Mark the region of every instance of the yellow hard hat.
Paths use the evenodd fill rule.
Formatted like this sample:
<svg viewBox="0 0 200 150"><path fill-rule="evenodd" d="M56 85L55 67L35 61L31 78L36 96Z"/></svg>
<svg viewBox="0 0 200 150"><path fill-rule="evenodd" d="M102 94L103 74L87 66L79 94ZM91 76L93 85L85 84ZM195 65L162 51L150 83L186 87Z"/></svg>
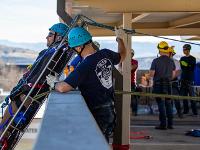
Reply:
<svg viewBox="0 0 200 150"><path fill-rule="evenodd" d="M157 46L157 47L159 51L159 52L170 53L171 52L171 48L169 46L167 42L163 41L161 41Z"/></svg>
<svg viewBox="0 0 200 150"><path fill-rule="evenodd" d="M174 49L175 46L171 46L170 48L170 52L171 52L173 56L174 54L175 56L176 52Z"/></svg>

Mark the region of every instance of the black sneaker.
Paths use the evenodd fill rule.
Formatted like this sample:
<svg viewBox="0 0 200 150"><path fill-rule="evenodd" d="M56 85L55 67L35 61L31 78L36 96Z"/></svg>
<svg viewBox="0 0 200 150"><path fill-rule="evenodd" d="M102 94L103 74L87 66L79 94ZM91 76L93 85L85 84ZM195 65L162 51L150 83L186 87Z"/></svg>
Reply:
<svg viewBox="0 0 200 150"><path fill-rule="evenodd" d="M167 127L165 126L156 126L155 129L162 130L167 130Z"/></svg>
<svg viewBox="0 0 200 150"><path fill-rule="evenodd" d="M183 114L188 114L190 112L188 111L184 111Z"/></svg>
<svg viewBox="0 0 200 150"><path fill-rule="evenodd" d="M183 114L181 113L179 113L178 116L180 119L183 119Z"/></svg>
<svg viewBox="0 0 200 150"><path fill-rule="evenodd" d="M199 117L198 114L193 114L192 117L194 117L198 118Z"/></svg>
<svg viewBox="0 0 200 150"><path fill-rule="evenodd" d="M167 126L167 129L174 129L174 127L172 126Z"/></svg>

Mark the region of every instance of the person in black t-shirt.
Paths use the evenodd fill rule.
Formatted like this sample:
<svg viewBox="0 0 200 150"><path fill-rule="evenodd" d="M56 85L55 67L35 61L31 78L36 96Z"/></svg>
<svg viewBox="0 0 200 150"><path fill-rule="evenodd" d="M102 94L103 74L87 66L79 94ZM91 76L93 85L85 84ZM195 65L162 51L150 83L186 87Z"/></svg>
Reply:
<svg viewBox="0 0 200 150"><path fill-rule="evenodd" d="M89 32L85 29L81 27L76 27L69 31L68 38L69 46L75 50L79 56L83 58L82 62L77 67L64 81L58 82L54 84L55 78L51 76L47 76L47 82L51 87L55 87L55 90L61 92L67 92L78 87L96 121L105 137L107 141L108 141L111 134L114 128L115 122L115 111L113 102L115 101L113 96L114 92L112 80L112 72L114 65L118 64L124 60L126 55L126 49L123 42L122 37L125 32L121 29L115 31L117 37L116 40L118 43L118 49L119 53L117 53L107 49L103 49L97 52L92 46L92 37Z"/></svg>
<svg viewBox="0 0 200 150"><path fill-rule="evenodd" d="M184 52L185 56L181 57L180 61L180 65L182 70L181 77L181 82L180 95L184 96L188 96L188 93L190 96L194 96L194 90L192 86L193 86L194 82L194 73L196 62L196 58L191 55L190 56L191 45L187 44L186 43L183 47L183 54ZM188 100L184 100L183 103L184 110L183 112L184 114L188 114L189 112ZM196 115L198 114L196 106L196 102L195 101L191 101L191 106L193 114Z"/></svg>
<svg viewBox="0 0 200 150"><path fill-rule="evenodd" d="M171 48L169 46L167 42L163 41L159 43L157 47L159 51L160 57L154 59L151 65L150 72L150 76L153 77L153 93L162 94L171 94L170 83L173 78L174 78L175 74L175 65L173 61L169 56L171 52ZM158 105L159 113L159 119L160 123L159 125L155 127L155 129L164 130L169 129L173 129L173 113L172 100L171 100L168 98L163 99L158 97L156 97L156 101Z"/></svg>

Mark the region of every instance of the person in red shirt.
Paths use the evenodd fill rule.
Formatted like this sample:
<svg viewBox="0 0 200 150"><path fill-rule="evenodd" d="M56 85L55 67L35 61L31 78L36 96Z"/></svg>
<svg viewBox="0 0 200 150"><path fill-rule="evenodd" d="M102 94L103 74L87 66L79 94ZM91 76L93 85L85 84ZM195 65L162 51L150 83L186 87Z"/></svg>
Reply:
<svg viewBox="0 0 200 150"><path fill-rule="evenodd" d="M135 50L131 49L131 57L132 55L131 59L132 57L131 62L131 91L134 91L132 92L136 91L137 88L136 83L136 71L138 67L138 61L134 59L134 51ZM131 102L132 114L136 116L137 115L138 105L138 97L136 96L132 96L131 98Z"/></svg>

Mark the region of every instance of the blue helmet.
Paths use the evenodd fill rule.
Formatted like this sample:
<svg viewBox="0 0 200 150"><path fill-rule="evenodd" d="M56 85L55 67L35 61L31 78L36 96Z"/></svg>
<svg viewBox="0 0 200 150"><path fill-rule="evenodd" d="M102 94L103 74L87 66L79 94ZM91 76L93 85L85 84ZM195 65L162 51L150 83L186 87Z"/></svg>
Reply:
<svg viewBox="0 0 200 150"><path fill-rule="evenodd" d="M69 45L71 48L79 46L84 44L91 40L92 38L91 34L85 29L81 27L76 27L72 29L71 29L68 35L68 41Z"/></svg>
<svg viewBox="0 0 200 150"><path fill-rule="evenodd" d="M69 28L68 26L63 23L56 23L58 24L54 24L51 28L48 29L51 30L57 33L63 37L65 36Z"/></svg>

